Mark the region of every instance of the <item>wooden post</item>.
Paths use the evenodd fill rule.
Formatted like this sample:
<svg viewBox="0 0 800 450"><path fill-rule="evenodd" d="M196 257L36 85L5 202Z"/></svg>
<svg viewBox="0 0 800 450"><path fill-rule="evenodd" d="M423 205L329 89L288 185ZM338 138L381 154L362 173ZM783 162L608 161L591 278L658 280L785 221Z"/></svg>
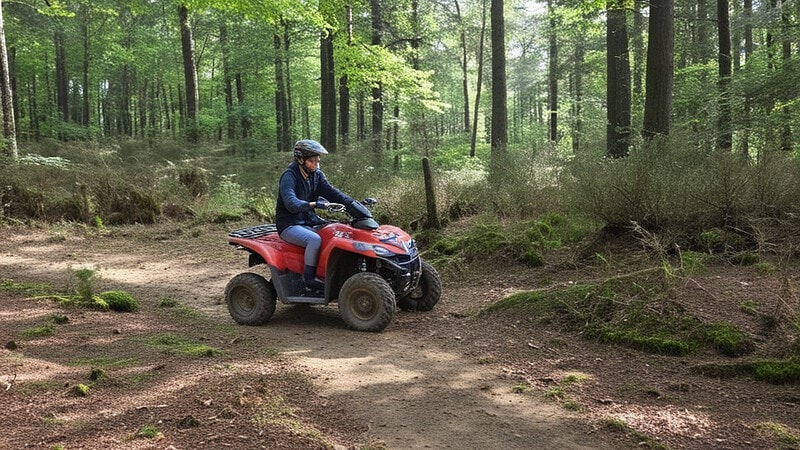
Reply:
<svg viewBox="0 0 800 450"><path fill-rule="evenodd" d="M433 178L428 156L422 159L424 177L427 213L427 219L426 228L432 228L437 229L441 227L437 213L436 200L435 196Z"/></svg>

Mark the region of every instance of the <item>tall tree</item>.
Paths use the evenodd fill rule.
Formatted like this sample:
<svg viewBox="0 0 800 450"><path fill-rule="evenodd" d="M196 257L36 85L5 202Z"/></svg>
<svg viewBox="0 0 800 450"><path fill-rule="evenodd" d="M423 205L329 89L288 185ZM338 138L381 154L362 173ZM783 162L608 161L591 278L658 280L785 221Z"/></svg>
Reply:
<svg viewBox="0 0 800 450"><path fill-rule="evenodd" d="M718 51L718 69L719 107L717 129L717 149L723 151L730 151L732 147L731 108L730 101L730 91L729 86L732 73L731 44L731 38L729 14L729 5L727 0L717 0L718 36L719 42Z"/></svg>
<svg viewBox="0 0 800 450"><path fill-rule="evenodd" d="M320 40L320 52L321 104L320 124L321 136L320 143L332 152L336 150L336 89L334 67L334 53L333 36L331 28L323 31Z"/></svg>
<svg viewBox="0 0 800 450"><path fill-rule="evenodd" d="M6 141L5 152L14 162L18 159L18 151L14 109L13 94L11 82L8 53L5 35L5 28L2 10L2 0L0 0L0 82L2 89L3 132L4 137Z"/></svg>
<svg viewBox="0 0 800 450"><path fill-rule="evenodd" d="M477 61L477 70L476 93L473 122L471 132L470 157L474 157L476 152L477 131L478 127L479 111L480 101L483 81L482 81L484 69L484 53L486 22L486 4L487 0L481 0L481 26L479 38Z"/></svg>
<svg viewBox="0 0 800 450"><path fill-rule="evenodd" d="M674 73L673 57L674 53L674 0L650 0L650 11L647 56L645 109L644 114L643 135L647 140L657 136L668 136L671 130L672 96Z"/></svg>
<svg viewBox="0 0 800 450"><path fill-rule="evenodd" d="M273 47L275 52L274 59L275 81L275 109L276 129L277 137L276 141L277 151L287 151L291 150L290 134L289 135L290 122L288 110L288 101L286 91L286 85L287 83L284 71L285 66L283 62L284 55L283 48L283 39L279 33L275 32L273 36Z"/></svg>
<svg viewBox="0 0 800 450"><path fill-rule="evenodd" d="M180 27L181 43L185 89L186 125L186 137L189 142L195 142L199 141L199 133L197 121L197 117L199 112L199 94L198 79L196 67L196 62L195 45L190 22L188 8L184 5L180 5L178 10Z"/></svg>
<svg viewBox="0 0 800 450"><path fill-rule="evenodd" d="M549 20L548 36L549 40L548 50L549 60L548 80L549 92L549 138L551 142L558 142L558 51L556 15L554 9L553 0L548 0L547 9Z"/></svg>
<svg viewBox="0 0 800 450"><path fill-rule="evenodd" d="M627 156L629 151L631 116L631 80L628 50L627 17L624 0L608 0L607 7L607 155L616 158ZM653 27L652 8L651 13L650 26ZM649 73L649 60L650 48L648 48L648 75Z"/></svg>
<svg viewBox="0 0 800 450"><path fill-rule="evenodd" d="M372 88L372 132L373 148L376 154L381 154L383 147L382 141L383 139L383 92L381 83L379 80ZM372 21L372 36L371 41L372 45L382 46L383 22L380 0L370 0Z"/></svg>
<svg viewBox="0 0 800 450"><path fill-rule="evenodd" d="M339 83L339 135L342 143L346 148L349 143L350 125L350 91L347 74L343 74L340 78ZM345 22L347 37L346 45L350 48L353 44L353 12L349 1L345 6Z"/></svg>
<svg viewBox="0 0 800 450"><path fill-rule="evenodd" d="M468 62L467 53L466 30L460 7L458 0L454 0L454 3L456 11L456 17L458 21L459 31L459 41L461 49L461 56L462 86L463 98L464 116L463 128L464 132L469 133L470 131L470 118L468 80Z"/></svg>
<svg viewBox="0 0 800 450"><path fill-rule="evenodd" d="M492 109L491 132L491 154L493 163L500 161L504 158L508 141L507 87L506 72L505 18L504 13L504 0L491 0L491 9L490 13L491 21L492 63Z"/></svg>

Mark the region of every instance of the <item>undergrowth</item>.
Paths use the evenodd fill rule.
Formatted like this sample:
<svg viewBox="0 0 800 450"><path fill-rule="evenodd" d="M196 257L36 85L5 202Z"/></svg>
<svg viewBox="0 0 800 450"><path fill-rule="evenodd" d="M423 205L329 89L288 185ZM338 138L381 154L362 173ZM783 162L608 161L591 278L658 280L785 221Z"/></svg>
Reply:
<svg viewBox="0 0 800 450"><path fill-rule="evenodd" d="M521 292L502 299L487 308L486 312L512 309L534 318L541 323L549 323L570 330L578 331L584 336L608 344L624 346L651 353L679 356L691 354L701 348L712 348L727 356L742 356L754 349L752 338L734 325L722 322L707 322L686 312L680 304L670 300L660 271L653 270L625 277L612 278L596 283L586 282L564 287L558 286L536 291Z"/></svg>

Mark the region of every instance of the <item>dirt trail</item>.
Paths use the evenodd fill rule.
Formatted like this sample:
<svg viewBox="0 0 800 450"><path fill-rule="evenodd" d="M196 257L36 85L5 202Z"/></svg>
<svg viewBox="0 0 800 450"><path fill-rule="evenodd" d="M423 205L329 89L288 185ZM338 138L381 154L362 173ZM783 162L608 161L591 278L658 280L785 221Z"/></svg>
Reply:
<svg viewBox="0 0 800 450"><path fill-rule="evenodd" d="M457 331L438 332L438 324L465 314L492 291L493 286L452 286L447 280L440 304L430 313L398 312L392 324L382 333L361 333L347 330L339 317L336 305L308 308L280 305L270 324L248 330L289 356L310 375L323 402L327 399L339 405L358 423L368 424L370 437L385 443L390 449L447 448L527 449L532 448L594 449L620 448L620 442L591 429L580 417L536 396L513 394L514 380L503 376L497 365L482 364L463 349ZM42 232L0 230L0 279L68 281L68 268L96 268L106 286L130 291L141 298L155 299L167 294L206 313L213 322L232 324L224 304L219 303L226 282L237 273L246 270L246 256L228 247L222 227L188 233L178 227L167 227L159 234L137 227L125 230L79 237Z"/></svg>

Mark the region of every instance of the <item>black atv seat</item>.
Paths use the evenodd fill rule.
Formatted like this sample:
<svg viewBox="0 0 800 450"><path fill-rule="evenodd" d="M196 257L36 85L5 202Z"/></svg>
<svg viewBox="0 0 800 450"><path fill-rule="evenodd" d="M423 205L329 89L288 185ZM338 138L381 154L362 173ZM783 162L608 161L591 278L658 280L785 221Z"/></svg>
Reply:
<svg viewBox="0 0 800 450"><path fill-rule="evenodd" d="M229 232L228 236L238 238L256 238L264 236L273 233L277 233L277 228L275 224L262 224Z"/></svg>

